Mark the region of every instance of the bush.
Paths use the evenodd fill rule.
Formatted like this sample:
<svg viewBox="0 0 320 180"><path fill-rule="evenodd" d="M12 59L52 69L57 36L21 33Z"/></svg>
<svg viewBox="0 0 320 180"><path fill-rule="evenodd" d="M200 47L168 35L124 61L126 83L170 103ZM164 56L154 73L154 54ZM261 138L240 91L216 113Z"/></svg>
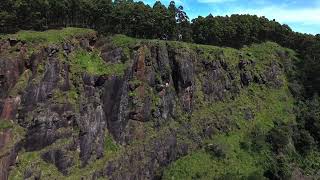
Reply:
<svg viewBox="0 0 320 180"><path fill-rule="evenodd" d="M298 129L294 131L293 139L295 147L296 150L300 153L305 154L312 150L315 144L315 140L314 139L307 130L303 129L299 130Z"/></svg>
<svg viewBox="0 0 320 180"><path fill-rule="evenodd" d="M249 180L267 180L267 178L263 176L264 175L259 172L253 172L255 173L251 173L247 178L244 179Z"/></svg>
<svg viewBox="0 0 320 180"><path fill-rule="evenodd" d="M276 159L276 161L271 162L271 167L270 165L269 169L264 172L264 176L268 178L269 179L279 180L282 179L291 179L292 174L293 170L292 168L293 168L292 164L289 163L287 159L283 156L278 156L280 157L275 157Z"/></svg>
<svg viewBox="0 0 320 180"><path fill-rule="evenodd" d="M226 147L222 145L218 144L208 144L206 147L206 151L212 155L213 156L218 158L222 158L222 159L226 157Z"/></svg>
<svg viewBox="0 0 320 180"><path fill-rule="evenodd" d="M253 150L255 152L260 152L262 150L266 143L266 138L264 134L262 132L264 131L259 128L255 128L251 133L251 137L252 141L251 150Z"/></svg>
<svg viewBox="0 0 320 180"><path fill-rule="evenodd" d="M272 146L274 151L278 152L285 148L289 143L289 141L291 137L291 130L289 126L284 125L280 125L273 128L269 133L268 137L268 141Z"/></svg>

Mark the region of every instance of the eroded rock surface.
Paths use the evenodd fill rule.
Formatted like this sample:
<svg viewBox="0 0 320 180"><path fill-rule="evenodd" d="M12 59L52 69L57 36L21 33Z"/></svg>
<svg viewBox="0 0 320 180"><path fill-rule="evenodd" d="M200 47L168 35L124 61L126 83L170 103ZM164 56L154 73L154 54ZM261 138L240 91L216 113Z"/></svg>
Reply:
<svg viewBox="0 0 320 180"><path fill-rule="evenodd" d="M26 58L18 54L13 58L9 57L6 50L11 47L16 47L18 43L12 43L5 41L1 43L0 68L0 120L4 119L13 120L25 129L26 134L20 142L19 148L13 147L8 151L9 155L1 156L0 166L2 174L0 179L7 179L9 167L16 160L18 150L23 158L23 153L37 153L38 158L32 168L17 166L11 173L21 172L26 177L48 178L39 165L44 162L55 166L62 176L71 176L74 168L94 168L89 174L78 176L90 179L101 177L107 177L111 179L152 179L161 178L163 169L171 163L191 151L200 147L203 139L212 136L218 131L228 131L232 120L228 117L220 118L224 123L217 125L215 121L208 120L205 124L194 125L188 122L194 111L202 107L200 102L211 103L228 100L238 96L241 90L253 84L266 85L275 88L280 88L283 84L283 68L279 62L273 61L265 66L264 70L258 70L255 60L246 59L239 53L232 62L222 51L216 52L209 57L203 56L203 51L181 47L176 47L174 43L160 42L141 42L127 49L113 45L110 39L97 41L97 37L74 39L79 43L65 42L45 47ZM97 51L102 61L109 66L115 65L124 66L121 73L115 73L113 68L111 73L96 73L82 64L78 66L75 53L80 52L91 55ZM32 74L14 95L9 95L26 69ZM5 146L11 137L10 131L3 131L0 135L0 148ZM254 113L245 109L244 118L250 120L254 118ZM108 150L113 147L112 142L116 143L117 148ZM26 50L20 50L22 54Z"/></svg>

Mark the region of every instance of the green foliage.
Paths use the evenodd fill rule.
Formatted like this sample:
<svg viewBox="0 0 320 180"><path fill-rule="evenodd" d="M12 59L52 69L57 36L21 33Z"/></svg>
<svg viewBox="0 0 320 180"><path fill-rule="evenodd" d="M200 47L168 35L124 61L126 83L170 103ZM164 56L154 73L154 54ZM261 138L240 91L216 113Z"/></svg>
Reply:
<svg viewBox="0 0 320 180"><path fill-rule="evenodd" d="M76 90L76 89L73 88L65 92L63 92L59 90L55 90L53 94L53 98L55 102L63 104L65 103L69 103L73 105L77 105L77 104L79 100L79 96Z"/></svg>
<svg viewBox="0 0 320 180"><path fill-rule="evenodd" d="M227 149L226 151L227 147L225 145L217 144L208 144L206 147L207 152L211 154L213 156L219 158L224 158L226 157Z"/></svg>
<svg viewBox="0 0 320 180"><path fill-rule="evenodd" d="M309 151L307 155L302 157L301 158L298 162L302 163L299 165L304 169L305 173L311 175L315 175L317 174L319 169L320 169L320 152L318 151Z"/></svg>
<svg viewBox="0 0 320 180"><path fill-rule="evenodd" d="M303 154L307 154L314 149L320 146L320 140L319 135L320 127L320 113L319 109L320 107L319 98L317 94L310 99L305 102L298 105L296 109L300 108L297 114L297 125L294 130L293 133L293 140L297 150L301 153Z"/></svg>
<svg viewBox="0 0 320 180"><path fill-rule="evenodd" d="M139 43L140 40L138 39L133 38L123 35L117 34L119 35L116 35L112 36L112 43L118 47L126 48L127 47L131 47Z"/></svg>
<svg viewBox="0 0 320 180"><path fill-rule="evenodd" d="M213 122L219 126L223 127L227 117L234 122L228 125L229 129L234 126L237 126L229 132L216 134L213 138L206 141L210 144L219 144L224 150L225 158L212 158L210 151L201 150L180 159L168 167L164 174L165 179L190 179L194 178L203 179L213 179L226 177L229 174L233 174L233 177L241 178L245 178L255 173L262 175L273 163L269 160L273 158L271 148L266 141L268 132L274 127L274 121L289 122L294 122L294 115L290 113L294 106L294 102L289 92L285 87L278 89L270 89L261 85L253 85L241 91L240 96L231 101L222 102L206 105L195 112L190 123L192 124L192 131L202 127L194 128L201 124L209 124ZM249 108L255 112L255 118L249 121L244 119L243 110ZM285 98L287 101L280 101Z"/></svg>
<svg viewBox="0 0 320 180"><path fill-rule="evenodd" d="M20 152L18 156L19 158L17 164L17 166L15 167L10 171L9 178L14 180L17 179L23 179L25 176L25 172L30 169L33 172L38 173L37 175L41 174L42 179L43 178L50 178L48 179L55 178L62 178L63 176L53 164L47 163L42 159L41 160L41 155L39 151L36 151L32 152Z"/></svg>
<svg viewBox="0 0 320 180"><path fill-rule="evenodd" d="M295 102L288 87L288 78L284 76L280 76L285 85L279 88L272 88L266 85L256 84L252 84L248 87L241 89L240 94L231 100L227 98L223 101L214 103L206 101L202 94L198 92L195 98L202 98L196 101L198 106L190 117L182 121L187 124L189 128L188 132L195 134L203 133L203 128L213 124L216 128L214 136L205 140L206 144L211 145L181 158L171 165L165 170L164 179L243 179L254 178L267 179L264 176L265 172L279 178L290 177L292 170L293 164L299 161L295 159L294 148L291 143L292 130L290 126L284 124L295 124L295 116L294 112ZM208 59L209 61L222 59L229 64L228 69L229 73L234 71L238 65L240 55L255 62L255 66L252 70L259 74L264 73L265 69L272 63L277 63L284 64L295 60L295 53L274 43L268 42L260 44L255 44L249 47L245 47L239 51L229 49L210 47L204 46L205 50L199 48L197 52L207 53L214 59ZM288 155L281 160L275 160L277 157L278 150ZM254 114L253 119L246 120L245 115L248 110ZM286 57L281 57L278 52L286 52ZM192 46L185 45L185 48L193 49ZM178 42L176 46L181 46ZM215 54L220 55L215 58Z"/></svg>
<svg viewBox="0 0 320 180"><path fill-rule="evenodd" d="M75 2L72 0L56 1L52 0L39 0L30 2L26 0L12 1L14 0L3 0L1 4L0 19L0 33L8 33L23 29L24 30L45 30L50 28L65 27L71 26L93 28L105 34L125 34L133 37L142 38L152 38L170 40L179 40L197 43L240 48L246 45L268 41L274 41L281 45L298 51L305 62L300 64L300 68L304 75L300 77L305 87L310 98L315 93L320 92L319 79L319 72L320 44L320 40L319 35L315 36L293 32L288 25L279 23L274 20L270 20L264 17L259 17L255 15L240 15L236 14L224 17L220 16L213 17L211 14L206 17L198 17L190 21L182 6L176 7L175 1L171 1L168 7L164 6L159 0L152 7L141 2L138 2L126 0L122 1L102 0L90 0ZM23 40L34 42L44 41L53 42L60 41L66 36L82 33L83 29L67 29L62 36L56 34L54 30L37 35L29 31L21 31L17 37Z"/></svg>
<svg viewBox="0 0 320 180"><path fill-rule="evenodd" d="M296 150L298 150L301 154L305 154L309 152L314 148L315 148L316 143L314 139L307 130L303 129L299 129L295 128L293 134L293 139Z"/></svg>
<svg viewBox="0 0 320 180"><path fill-rule="evenodd" d="M90 36L90 34L94 34L95 32L94 30L82 28L74 28L68 27L70 28L64 28L60 30L48 30L43 32L33 31L21 31L17 32L19 33L6 35L2 37L3 39L8 38L14 38L18 40L24 41L32 43L45 43L47 44L58 43L68 39L72 37L81 37Z"/></svg>
<svg viewBox="0 0 320 180"><path fill-rule="evenodd" d="M92 75L123 75L125 70L127 67L127 65L122 63L115 63L117 64L109 63L105 63L102 59L97 52L87 52L80 50L75 53L73 58L72 59L72 67L71 71L76 72L83 71L81 72L86 72Z"/></svg>
<svg viewBox="0 0 320 180"><path fill-rule="evenodd" d="M104 145L104 154L102 158L94 160L84 167L82 166L79 157L79 153L74 154L74 158L76 162L75 166L72 167L70 171L70 175L69 175L63 178L68 179L72 180L75 179L87 178L91 178L93 173L104 168L107 163L111 160L116 157L120 150L120 146L116 143L108 132L105 132Z"/></svg>
<svg viewBox="0 0 320 180"><path fill-rule="evenodd" d="M223 132L211 139L206 140L208 144L215 144L205 150L201 149L177 161L166 170L164 178L203 179L219 178L223 179L248 178L254 179L263 178L262 173L267 172L269 178L280 179L289 178L293 165L297 165L308 174L314 175L319 168L320 125L319 100L314 94L320 93L319 76L320 41L319 36L306 35L294 32L287 26L261 17L246 15L233 15L229 17L198 17L190 23L187 16L182 7L177 8L172 1L167 8L158 1L153 7L147 6L140 2L103 0L93 1L80 1L76 3L70 0L62 1L32 1L22 0L18 1L4 0L0 5L0 33L7 32L13 32L20 29L31 29L44 30L51 27L75 26L80 27L92 27L104 33L120 33L135 37L190 41L197 43L240 48L244 47L239 51L234 49L184 43L160 41L152 41L158 43L166 43L171 48L176 48L188 51L192 50L196 52L200 51L201 60L207 61L226 60L235 67L240 59L248 59L256 63L255 73L262 73L267 65L273 62L280 63L284 68L289 77L284 79L285 87L278 89L271 89L263 85L252 85L241 92L238 98L212 104L204 101L204 96L200 89L196 91L196 101L199 105L193 115L179 119L179 124L183 121L190 126L190 134L200 134L204 124L214 124ZM104 62L97 52L76 51L70 63L74 84L80 86L77 80L85 72L91 75L122 75L128 64L119 63L113 64ZM93 30L77 28L66 28L62 30L51 30L39 33L32 31L21 31L14 35L1 35L1 39L9 37L33 43L58 43L71 37L92 35ZM106 137L106 156L84 169L80 169L80 163L72 170L76 176L70 177L76 179L83 175L87 175L97 169L102 168L108 159L117 148L110 138ZM53 167L44 164L37 154L27 153L22 155L21 165L25 165L29 163L44 167L44 178L51 178L50 170L56 177L60 176ZM124 49L126 56L130 58L130 49L134 49L138 43L144 41L121 35L117 35L112 38L113 44ZM69 92L58 92L54 93L54 99L60 102L67 102L75 103L79 100L77 87L73 87ZM25 72L11 92L12 97L19 94L25 89L31 72ZM272 42L268 42L261 44L255 44L249 47L245 46L254 43L260 43L266 41L274 41L283 46L295 49L303 60L298 63L300 70L295 70L291 61L295 57L295 53ZM298 106L297 115L297 125L295 125L294 100L290 95L289 88L297 96L304 96L308 98L303 106ZM243 118L245 109L251 109L255 114L254 120L248 122ZM37 76L34 83L38 83L44 68L42 63L37 70ZM156 106L159 101L159 97L152 93L152 105ZM0 124L1 129L12 129L16 126L8 124ZM12 171L21 178L20 166ZM303 81L307 94L303 94L303 89L298 84ZM278 159L278 153L283 151L285 155ZM131 91L129 96L133 97L137 94ZM294 149L298 151L297 155L293 153ZM198 85L201 79L196 78ZM304 97L298 97L302 102ZM36 162L30 162L33 157ZM292 127L284 124L293 124Z"/></svg>
<svg viewBox="0 0 320 180"><path fill-rule="evenodd" d="M8 120L2 120L1 118L0 123L0 131L3 131L4 130L13 128L13 124Z"/></svg>
<svg viewBox="0 0 320 180"><path fill-rule="evenodd" d="M18 81L15 85L10 91L10 96L14 96L13 97L18 95L18 94L22 93L27 86L30 78L32 74L32 72L28 69L26 70L25 70L18 80Z"/></svg>
<svg viewBox="0 0 320 180"><path fill-rule="evenodd" d="M11 170L9 175L9 179L22 179L25 177L25 173L29 172L33 172L35 176L41 175L41 178L50 179L64 179L65 177L57 168L54 164L48 163L44 161L41 157L42 154L50 150L57 149L62 149L71 144L73 139L71 138L73 137L65 137L67 138L59 139L52 144L38 151L36 151L28 152L23 149L18 153L18 158L15 166ZM61 128L56 131L71 131L73 130L66 128ZM72 132L72 136L76 136L79 132L73 131L75 132ZM67 153L68 156L73 157L71 156L75 154L73 152L71 153Z"/></svg>
<svg viewBox="0 0 320 180"><path fill-rule="evenodd" d="M117 154L120 148L114 141L110 135L110 134L106 132L104 144L105 145L104 154L102 158L94 160L87 165L88 166L83 167L79 158L79 152L69 152L66 154L73 159L75 164L71 167L69 175L65 176L60 172L58 170L54 164L48 163L41 158L41 154L51 149L62 148L66 147L71 143L73 139L71 138L60 139L51 145L39 151L27 152L21 151L18 155L19 158L15 167L11 170L9 179L23 179L25 173L30 170L38 175L41 174L41 178L50 179L67 179L74 180L72 179L90 178L94 172L104 168L107 162L116 157ZM79 133L74 131L73 135L77 135ZM58 129L61 131L70 129Z"/></svg>
<svg viewBox="0 0 320 180"><path fill-rule="evenodd" d="M105 149L105 153L111 152L115 152L119 150L119 147L115 142L110 134L106 133L105 138L104 144L105 146L104 151Z"/></svg>
<svg viewBox="0 0 320 180"><path fill-rule="evenodd" d="M272 145L275 151L279 151L285 148L289 143L291 135L291 131L290 127L289 127L285 125L279 125L281 126L277 126L272 129L271 130L268 137L269 141Z"/></svg>
<svg viewBox="0 0 320 180"><path fill-rule="evenodd" d="M125 54L128 59L130 58L130 49L139 44L142 40L137 39L133 38L123 35L118 34L111 37L111 40L114 45L122 48Z"/></svg>
<svg viewBox="0 0 320 180"><path fill-rule="evenodd" d="M12 138L7 144L3 144L6 145L1 149L0 156L1 157L10 150L23 138L25 134L25 129L23 128L18 124L10 120L2 119L0 119L0 133L5 133L9 134L9 137Z"/></svg>

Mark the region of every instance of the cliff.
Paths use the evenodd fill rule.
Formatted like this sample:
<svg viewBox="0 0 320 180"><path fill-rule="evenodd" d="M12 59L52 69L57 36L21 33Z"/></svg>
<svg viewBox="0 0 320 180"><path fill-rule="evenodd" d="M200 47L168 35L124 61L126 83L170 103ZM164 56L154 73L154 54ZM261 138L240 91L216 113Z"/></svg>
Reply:
<svg viewBox="0 0 320 180"><path fill-rule="evenodd" d="M67 28L62 30L53 30L46 32L20 32L14 35L3 36L0 45L0 150L0 179L95 179L107 177L109 179L159 179L218 178L229 174L246 177L253 173L262 174L272 165L272 148L264 144L259 144L259 137L264 135L279 123L295 123L295 117L293 112L294 100L289 90L288 75L294 71L293 61L297 60L293 51L271 42L256 44L240 49L225 48L168 41L135 39L120 35L103 37L88 29Z"/></svg>

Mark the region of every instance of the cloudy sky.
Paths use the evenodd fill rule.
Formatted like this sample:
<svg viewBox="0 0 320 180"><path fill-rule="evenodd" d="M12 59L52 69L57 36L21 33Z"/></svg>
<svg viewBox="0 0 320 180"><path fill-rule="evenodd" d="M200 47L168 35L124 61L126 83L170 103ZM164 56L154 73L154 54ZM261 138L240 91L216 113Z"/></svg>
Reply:
<svg viewBox="0 0 320 180"><path fill-rule="evenodd" d="M295 31L306 33L316 34L320 34L320 0L175 0L176 4L184 6L185 10L190 17L190 18L194 18L198 16L206 16L210 13L214 15L219 15L244 14L255 14L259 16L264 16L270 19L275 19L281 23L287 24ZM153 5L156 0L141 0L148 4ZM171 0L162 0L160 1L167 5Z"/></svg>

